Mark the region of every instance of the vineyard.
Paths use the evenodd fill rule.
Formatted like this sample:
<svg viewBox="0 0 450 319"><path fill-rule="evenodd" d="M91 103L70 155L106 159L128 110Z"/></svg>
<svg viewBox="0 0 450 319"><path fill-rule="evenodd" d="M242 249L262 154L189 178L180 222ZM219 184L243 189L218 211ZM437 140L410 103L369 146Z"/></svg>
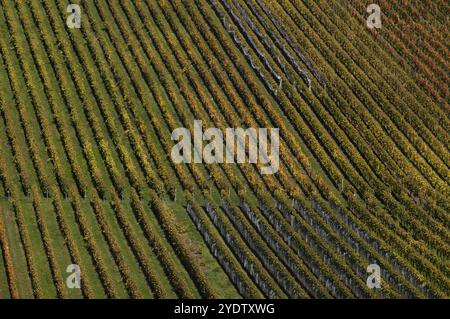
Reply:
<svg viewBox="0 0 450 319"><path fill-rule="evenodd" d="M0 299L25 298L450 298L450 115L449 100L450 51L449 2L442 0L377 0L382 12L382 27L370 29L366 24L368 2L360 0L154 0L138 1L0 0L0 261ZM262 163L175 163L170 156L173 146L172 131L183 126L193 133L195 120L201 120L205 128L279 128L279 168L275 174L261 174ZM80 28L69 28L66 22L72 2L80 8ZM375 288L368 285L368 265L379 266L381 284ZM67 284L71 265L78 265L81 287L74 288Z"/></svg>

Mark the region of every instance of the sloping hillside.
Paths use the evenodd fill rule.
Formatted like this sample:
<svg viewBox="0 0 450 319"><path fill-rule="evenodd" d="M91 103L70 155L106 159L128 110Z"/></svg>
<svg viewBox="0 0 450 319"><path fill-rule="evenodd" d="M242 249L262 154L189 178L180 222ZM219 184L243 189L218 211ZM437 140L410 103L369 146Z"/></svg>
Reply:
<svg viewBox="0 0 450 319"><path fill-rule="evenodd" d="M442 1L379 0L382 28L367 28L367 2L360 0L262 0L84 1L52 0L32 1L0 0L0 250L0 298L450 298L450 191L449 24L450 2ZM181 135L191 139L178 160L174 159L174 146ZM370 286L371 269L380 269L381 285ZM227 132L243 133L243 139L228 145Z"/></svg>

